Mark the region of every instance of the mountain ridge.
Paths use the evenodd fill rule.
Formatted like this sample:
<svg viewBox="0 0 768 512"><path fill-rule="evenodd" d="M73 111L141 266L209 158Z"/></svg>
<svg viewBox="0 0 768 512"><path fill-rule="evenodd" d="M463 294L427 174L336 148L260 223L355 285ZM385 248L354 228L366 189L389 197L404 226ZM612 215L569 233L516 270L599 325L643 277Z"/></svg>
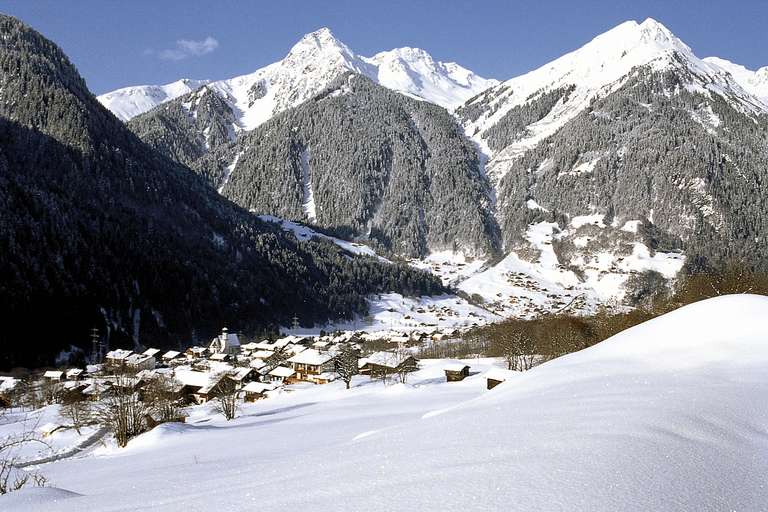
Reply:
<svg viewBox="0 0 768 512"><path fill-rule="evenodd" d="M283 59L247 74L216 81L199 81L198 86L184 91L174 83L163 86L138 86L128 87L100 95L97 99L126 121L159 105L203 86L208 85L230 103L234 110L239 111L237 128L248 132L274 115L315 95L341 73L351 71L363 74L383 86L449 108L453 108L496 81L483 78L453 62L444 63L435 60L424 50L406 47L380 52L372 57L359 56L334 36L330 29L323 27L302 37L289 51ZM148 98L157 88L174 89L172 93L157 97L156 101L133 102L130 97Z"/></svg>

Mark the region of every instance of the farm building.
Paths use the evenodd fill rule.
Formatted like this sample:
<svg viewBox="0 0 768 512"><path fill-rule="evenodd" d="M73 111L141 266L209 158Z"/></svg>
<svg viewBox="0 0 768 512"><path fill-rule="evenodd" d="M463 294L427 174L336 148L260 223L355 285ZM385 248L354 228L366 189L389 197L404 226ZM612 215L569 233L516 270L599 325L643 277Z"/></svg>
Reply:
<svg viewBox="0 0 768 512"><path fill-rule="evenodd" d="M443 368L448 382L454 382L461 381L465 378L469 376L470 366L464 363L458 362L454 362L452 363L446 364Z"/></svg>
<svg viewBox="0 0 768 512"><path fill-rule="evenodd" d="M296 373L294 369L282 366L279 366L269 371L267 375L270 382L275 383L283 383L293 378Z"/></svg>
<svg viewBox="0 0 768 512"><path fill-rule="evenodd" d="M121 349L117 349L109 352L105 355L104 362L105 366L114 369L123 367L127 358L134 353L130 350Z"/></svg>
<svg viewBox="0 0 768 512"><path fill-rule="evenodd" d="M66 379L70 380L75 381L79 380L84 372L82 369L74 368L76 369L70 369L65 372L66 378Z"/></svg>
<svg viewBox="0 0 768 512"><path fill-rule="evenodd" d="M143 355L149 356L155 358L156 362L160 362L162 354L162 353L160 349L152 348L147 348L143 353Z"/></svg>
<svg viewBox="0 0 768 512"><path fill-rule="evenodd" d="M418 360L410 353L403 351L396 352L383 351L376 352L362 359L360 363L360 373L375 378L382 378L397 373L410 372L418 370Z"/></svg>
<svg viewBox="0 0 768 512"><path fill-rule="evenodd" d="M208 349L206 347L195 346L188 348L185 352L185 356L189 359L202 358L208 353Z"/></svg>
<svg viewBox="0 0 768 512"><path fill-rule="evenodd" d="M171 363L169 362L174 361L181 360L182 356L181 352L171 350L164 353L161 358L162 362L166 364Z"/></svg>
<svg viewBox="0 0 768 512"><path fill-rule="evenodd" d="M43 373L43 378L47 381L56 382L60 382L64 380L64 372L56 370L50 370Z"/></svg>
<svg viewBox="0 0 768 512"><path fill-rule="evenodd" d="M503 382L509 379L515 373L512 371L498 368L489 371L486 375L487 385L488 390L492 389Z"/></svg>
<svg viewBox="0 0 768 512"><path fill-rule="evenodd" d="M125 366L132 371L137 372L144 370L150 370L155 368L156 359L153 356L144 354L130 354L125 360Z"/></svg>
<svg viewBox="0 0 768 512"><path fill-rule="evenodd" d="M276 388L275 384L255 382L250 382L242 389L244 397L244 401L249 402L254 402L260 399L266 398L266 393Z"/></svg>

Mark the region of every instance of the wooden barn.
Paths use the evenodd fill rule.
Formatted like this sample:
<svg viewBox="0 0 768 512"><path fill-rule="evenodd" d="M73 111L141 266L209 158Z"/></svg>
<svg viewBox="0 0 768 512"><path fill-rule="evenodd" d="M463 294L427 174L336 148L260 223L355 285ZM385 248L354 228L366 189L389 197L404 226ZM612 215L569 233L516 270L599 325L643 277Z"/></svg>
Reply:
<svg viewBox="0 0 768 512"><path fill-rule="evenodd" d="M382 351L371 354L360 361L360 373L375 378L383 378L390 375L405 372L410 372L418 370L418 361L412 354L405 352L394 352Z"/></svg>
<svg viewBox="0 0 768 512"><path fill-rule="evenodd" d="M243 389L243 398L245 402L254 402L267 397L266 393L276 388L274 384L254 382L249 382Z"/></svg>
<svg viewBox="0 0 768 512"><path fill-rule="evenodd" d="M443 367L446 377L447 382L456 382L461 381L468 377L470 373L470 366L464 363L460 362L455 362L447 364Z"/></svg>
<svg viewBox="0 0 768 512"><path fill-rule="evenodd" d="M510 370L498 369L498 368L490 371L486 374L487 386L488 390L492 389L503 382L509 379L514 373Z"/></svg>

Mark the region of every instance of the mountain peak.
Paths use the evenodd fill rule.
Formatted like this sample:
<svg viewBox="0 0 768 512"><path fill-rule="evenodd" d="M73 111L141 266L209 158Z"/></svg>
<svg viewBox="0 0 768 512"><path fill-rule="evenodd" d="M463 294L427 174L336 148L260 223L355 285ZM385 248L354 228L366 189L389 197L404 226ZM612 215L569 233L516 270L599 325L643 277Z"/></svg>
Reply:
<svg viewBox="0 0 768 512"><path fill-rule="evenodd" d="M336 38L329 28L324 27L304 35L291 49L287 56L311 53L324 52L331 51L346 54L353 56L352 52L346 45Z"/></svg>

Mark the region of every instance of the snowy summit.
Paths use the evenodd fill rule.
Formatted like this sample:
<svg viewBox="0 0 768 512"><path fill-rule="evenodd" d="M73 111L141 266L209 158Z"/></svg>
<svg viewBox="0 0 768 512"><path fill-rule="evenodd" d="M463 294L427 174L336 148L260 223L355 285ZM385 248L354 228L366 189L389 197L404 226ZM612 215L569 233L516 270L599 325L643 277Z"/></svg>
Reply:
<svg viewBox="0 0 768 512"><path fill-rule="evenodd" d="M451 109L498 82L481 77L453 62L444 63L435 60L424 50L406 47L379 53L370 58L358 55L334 36L330 29L322 28L304 36L290 50L284 59L259 69L250 74L219 81L182 81L162 86L140 86L128 87L99 96L98 100L123 120L127 120L204 85L217 92L237 112L240 129L251 130L285 109L298 105L321 91L336 77L347 71L363 74L385 87Z"/></svg>

